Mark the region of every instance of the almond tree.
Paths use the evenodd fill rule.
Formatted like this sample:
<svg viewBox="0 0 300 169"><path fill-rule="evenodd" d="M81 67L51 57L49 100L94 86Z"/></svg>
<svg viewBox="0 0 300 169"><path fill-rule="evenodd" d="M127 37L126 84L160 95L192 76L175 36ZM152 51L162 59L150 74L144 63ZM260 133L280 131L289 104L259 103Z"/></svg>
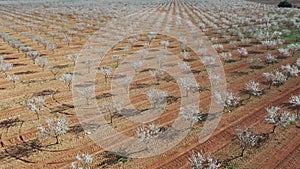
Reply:
<svg viewBox="0 0 300 169"><path fill-rule="evenodd" d="M180 86L186 91L186 97L190 96L189 95L189 92L192 91L194 91L198 89L198 85L196 81L194 81L196 80L190 77L182 77L184 78L180 78L179 81Z"/></svg>
<svg viewBox="0 0 300 169"><path fill-rule="evenodd" d="M129 38L128 41L128 42L130 45L132 49L134 44L137 40L136 38Z"/></svg>
<svg viewBox="0 0 300 169"><path fill-rule="evenodd" d="M291 55L288 49L283 48L279 48L278 50L281 55L282 58L287 58L287 57L291 56Z"/></svg>
<svg viewBox="0 0 300 169"><path fill-rule="evenodd" d="M247 49L245 48L241 48L236 51L238 51L240 55L240 59L242 59L242 57L244 57L248 55Z"/></svg>
<svg viewBox="0 0 300 169"><path fill-rule="evenodd" d="M148 34L147 37L149 41L148 44L149 42L149 46L150 45L152 41L156 38L157 33L153 32L150 32L149 36Z"/></svg>
<svg viewBox="0 0 300 169"><path fill-rule="evenodd" d="M287 47L291 53L292 58L295 54L296 52L296 51L300 50L300 43L294 43L287 45Z"/></svg>
<svg viewBox="0 0 300 169"><path fill-rule="evenodd" d="M49 118L46 120L47 126L46 128L42 126L38 126L37 128L39 132L37 134L41 140L46 139L47 139L50 137L54 137L56 140L56 144L59 144L59 137L62 135L66 134L69 129L68 125L68 121L63 117L57 117L54 119L53 120Z"/></svg>
<svg viewBox="0 0 300 169"><path fill-rule="evenodd" d="M274 133L276 128L279 126L281 126L285 127L289 124L290 124L295 121L296 117L294 114L290 114L290 113L286 111L282 112L284 113L278 114L278 111L281 109L278 107L271 106L273 107L266 108L267 113L268 111L268 115L265 119L266 122L273 125L273 128L271 132L269 133Z"/></svg>
<svg viewBox="0 0 300 169"><path fill-rule="evenodd" d="M123 109L121 105L121 103L115 103L117 102L109 103L111 102L107 103L105 101L102 105L102 106L100 110L101 113L108 113L110 118L110 124L113 124L113 118L114 118L116 114L121 114L122 109Z"/></svg>
<svg viewBox="0 0 300 169"><path fill-rule="evenodd" d="M196 122L204 120L204 114L200 112L198 106L194 104L191 104L184 107L181 107L180 110L179 114L187 121L190 121L190 125L189 128L192 129L192 126L194 122Z"/></svg>
<svg viewBox="0 0 300 169"><path fill-rule="evenodd" d="M158 70L159 69L163 69L163 65L166 60L166 56L165 55L161 55L157 57Z"/></svg>
<svg viewBox="0 0 300 169"><path fill-rule="evenodd" d="M88 70L88 73L90 73L91 66L92 67L95 63L95 61L93 60L86 60L84 63L86 66Z"/></svg>
<svg viewBox="0 0 300 169"><path fill-rule="evenodd" d="M13 82L14 86L14 89L16 87L16 83L20 80L18 76L14 75L12 76L8 75L7 78L9 81Z"/></svg>
<svg viewBox="0 0 300 169"><path fill-rule="evenodd" d="M155 109L159 107L160 105L165 103L166 102L166 98L168 95L168 93L169 92L160 90L156 89L152 89L154 88L151 89L145 93L147 98L148 98L150 102L153 109Z"/></svg>
<svg viewBox="0 0 300 169"><path fill-rule="evenodd" d="M255 96L259 96L263 94L263 92L261 88L259 86L260 84L259 83L254 81L251 81L245 84L245 89L246 91L249 95L249 100L253 94L254 97Z"/></svg>
<svg viewBox="0 0 300 169"><path fill-rule="evenodd" d="M248 61L249 65L250 63L250 68L254 69L258 69L263 67L263 63L262 59L261 59L257 57L253 58L249 58Z"/></svg>
<svg viewBox="0 0 300 169"><path fill-rule="evenodd" d="M48 58L44 57L38 57L40 58L36 58L35 61L35 65L42 68L43 72L45 70L43 69L47 66L48 66L49 63Z"/></svg>
<svg viewBox="0 0 300 169"><path fill-rule="evenodd" d="M68 60L73 61L73 63L74 67L76 63L80 56L81 55L77 53L73 55L71 54L67 55Z"/></svg>
<svg viewBox="0 0 300 169"><path fill-rule="evenodd" d="M91 169L91 166L90 166L92 163L93 159L91 155L87 154L77 154L76 158L77 160L77 166L75 162L72 162L71 167L71 169Z"/></svg>
<svg viewBox="0 0 300 169"><path fill-rule="evenodd" d="M142 67L143 63L142 61L132 61L130 64L133 69L134 69L136 75L138 73L140 68Z"/></svg>
<svg viewBox="0 0 300 169"><path fill-rule="evenodd" d="M300 72L297 66L288 64L286 65L281 66L281 68L286 75L290 77L297 77L299 72Z"/></svg>
<svg viewBox="0 0 300 169"><path fill-rule="evenodd" d="M49 66L48 69L52 74L55 79L56 79L56 75L60 72L60 68L58 67Z"/></svg>
<svg viewBox="0 0 300 169"><path fill-rule="evenodd" d="M118 84L124 88L125 91L126 89L126 93L128 93L130 88L130 84L133 78L133 76L127 74L125 75L121 75L120 74L121 78L116 78L116 80L117 84Z"/></svg>
<svg viewBox="0 0 300 169"><path fill-rule="evenodd" d="M63 73L60 79L62 82L68 86L68 90L70 91L71 90L71 86L73 75L68 73L64 73L64 75Z"/></svg>
<svg viewBox="0 0 300 169"><path fill-rule="evenodd" d="M236 107L240 105L241 104L240 99L240 97L234 95L233 92L230 91L226 93L226 99L224 103L225 103L225 107Z"/></svg>
<svg viewBox="0 0 300 169"><path fill-rule="evenodd" d="M141 59L144 59L149 53L150 52L144 49L139 51L138 52L139 56L140 54Z"/></svg>
<svg viewBox="0 0 300 169"><path fill-rule="evenodd" d="M107 79L111 76L112 72L112 68L110 66L108 67L104 67L100 68L99 72L104 75L105 81L105 83L107 83Z"/></svg>
<svg viewBox="0 0 300 169"><path fill-rule="evenodd" d="M163 40L159 42L161 43L159 44L163 45L163 49L167 49L169 45L169 41L167 40Z"/></svg>
<svg viewBox="0 0 300 169"><path fill-rule="evenodd" d="M33 61L35 61L36 58L40 56L40 53L37 51L30 51L26 53L26 57L27 56Z"/></svg>
<svg viewBox="0 0 300 169"><path fill-rule="evenodd" d="M40 117L39 114L40 116L40 110L41 112L43 105L44 107L45 102L44 98L42 96L38 96L40 97L30 99L28 100L25 106L26 109L32 111L36 113L37 119L41 118Z"/></svg>
<svg viewBox="0 0 300 169"><path fill-rule="evenodd" d="M113 55L112 58L112 60L116 62L117 63L116 67L118 67L120 59L121 60L122 60L122 56L120 55Z"/></svg>
<svg viewBox="0 0 300 169"><path fill-rule="evenodd" d="M69 48L71 42L72 42L73 39L72 38L65 35L64 35L63 40L65 43L66 41Z"/></svg>
<svg viewBox="0 0 300 169"><path fill-rule="evenodd" d="M18 49L22 52L25 53L25 57L26 57L26 53L33 50L31 49L33 48L26 46L22 46Z"/></svg>
<svg viewBox="0 0 300 169"><path fill-rule="evenodd" d="M294 95L296 96L291 96L290 101L289 99L289 103L293 106L292 107L296 108L298 116L299 117L300 103L300 95Z"/></svg>
<svg viewBox="0 0 300 169"><path fill-rule="evenodd" d="M267 65L268 64L272 64L277 62L277 57L276 56L269 53L265 56L266 60Z"/></svg>
<svg viewBox="0 0 300 169"><path fill-rule="evenodd" d="M86 99L86 103L87 105L91 104L89 102L90 98L91 100L95 92L95 86L89 86L91 87L86 87L82 89L77 89L76 91L82 96Z"/></svg>
<svg viewBox="0 0 300 169"><path fill-rule="evenodd" d="M137 137L141 140L140 141L144 143L146 147L146 150L149 151L149 145L148 147L149 141L153 138L158 137L162 132L159 126L160 125L157 125L153 123L152 123L147 126L142 125L142 126L136 129L136 133Z"/></svg>
<svg viewBox="0 0 300 169"><path fill-rule="evenodd" d="M214 158L208 157L203 157L203 155L199 152L197 153L193 152L191 156L190 158L189 156L190 169L217 169L221 167L221 163L214 160L212 159Z"/></svg>
<svg viewBox="0 0 300 169"><path fill-rule="evenodd" d="M228 62L232 59L232 53L230 52L222 52L220 55L223 60L224 60L224 64Z"/></svg>
<svg viewBox="0 0 300 169"><path fill-rule="evenodd" d="M300 65L300 58L298 58L296 62L296 64L298 67L299 69Z"/></svg>
<svg viewBox="0 0 300 169"><path fill-rule="evenodd" d="M160 69L150 70L149 71L150 75L155 78L156 78L158 86L160 82L160 77L164 75L164 71L163 70L159 68Z"/></svg>
<svg viewBox="0 0 300 169"><path fill-rule="evenodd" d="M55 51L56 48L57 50L57 45L54 43L47 43L46 47L47 47L48 50L52 51L53 54Z"/></svg>
<svg viewBox="0 0 300 169"><path fill-rule="evenodd" d="M278 71L277 71L273 73L268 73L270 72L263 73L264 78L266 79L269 84L269 89L270 89L272 85L277 86L281 85L285 83L287 79L287 76L282 73Z"/></svg>
<svg viewBox="0 0 300 169"><path fill-rule="evenodd" d="M183 52L181 52L182 57L183 55L184 60L186 60L190 59L190 52L186 50L183 50Z"/></svg>
<svg viewBox="0 0 300 169"><path fill-rule="evenodd" d="M248 128L244 131L240 129L237 129L237 133L236 135L240 145L241 150L241 154L240 155L233 158L233 159L241 157L245 156L244 155L244 151L253 147L258 146L259 142L259 136L252 131L252 130Z"/></svg>
<svg viewBox="0 0 300 169"><path fill-rule="evenodd" d="M7 72L13 68L13 64L8 63L4 65L1 64L0 67L0 71L5 74L6 77L8 77L8 76Z"/></svg>

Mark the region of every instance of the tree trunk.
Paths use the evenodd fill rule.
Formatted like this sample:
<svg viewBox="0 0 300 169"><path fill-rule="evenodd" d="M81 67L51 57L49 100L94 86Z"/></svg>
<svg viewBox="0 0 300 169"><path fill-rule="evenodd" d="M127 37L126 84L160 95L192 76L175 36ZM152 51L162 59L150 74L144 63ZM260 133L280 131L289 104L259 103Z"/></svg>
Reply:
<svg viewBox="0 0 300 169"><path fill-rule="evenodd" d="M58 135L55 136L56 140L56 144L59 144L59 140Z"/></svg>
<svg viewBox="0 0 300 169"><path fill-rule="evenodd" d="M113 124L113 115L114 114L110 113L110 124Z"/></svg>

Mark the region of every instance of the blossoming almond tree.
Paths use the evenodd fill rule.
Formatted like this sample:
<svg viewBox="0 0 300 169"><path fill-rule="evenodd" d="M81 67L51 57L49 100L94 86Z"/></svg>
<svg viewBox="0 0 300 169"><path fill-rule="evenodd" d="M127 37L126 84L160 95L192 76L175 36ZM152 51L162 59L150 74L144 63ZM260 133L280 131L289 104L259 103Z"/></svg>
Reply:
<svg viewBox="0 0 300 169"><path fill-rule="evenodd" d="M112 60L116 62L116 67L118 67L120 59L121 60L122 60L122 56L120 55L113 55L112 58Z"/></svg>
<svg viewBox="0 0 300 169"><path fill-rule="evenodd" d="M290 112L286 111L280 114L278 114L278 112L280 109L281 108L277 107L271 106L273 107L266 108L267 113L268 111L268 115L265 119L266 122L273 125L273 128L271 132L269 133L274 133L276 128L279 126L281 126L285 127L289 124L290 124L295 121L296 117L294 114L290 114Z"/></svg>
<svg viewBox="0 0 300 169"><path fill-rule="evenodd" d="M291 56L291 55L288 49L284 48L279 48L278 50L280 54L281 58L286 58L290 56Z"/></svg>
<svg viewBox="0 0 300 169"><path fill-rule="evenodd" d="M152 88L150 90L145 93L147 98L148 98L150 102L153 109L160 108L158 107L166 102L166 98L168 95L168 93L169 92L160 90Z"/></svg>
<svg viewBox="0 0 300 169"><path fill-rule="evenodd" d="M113 119L116 115L117 114L121 114L121 112L123 109L121 103L112 102L114 103L108 102L104 102L103 101L102 106L100 110L100 113L108 113L109 115L110 120L110 124L113 124Z"/></svg>
<svg viewBox="0 0 300 169"><path fill-rule="evenodd" d="M68 73L64 73L64 75L63 73L60 79L63 83L67 85L69 92L71 89L71 85L73 77L73 75Z"/></svg>
<svg viewBox="0 0 300 169"><path fill-rule="evenodd" d="M255 96L259 96L263 94L263 90L259 87L260 84L259 83L254 81L251 81L245 84L245 89L246 91L249 95L249 100L253 94L254 97Z"/></svg>
<svg viewBox="0 0 300 169"><path fill-rule="evenodd" d="M107 79L111 76L112 72L112 68L110 66L108 67L104 67L100 68L99 72L104 75L105 81L105 83L107 83Z"/></svg>
<svg viewBox="0 0 300 169"><path fill-rule="evenodd" d="M38 57L40 58L36 58L35 61L35 65L41 68L42 68L43 72L45 70L43 69L47 66L48 66L49 63L48 58L44 57Z"/></svg>
<svg viewBox="0 0 300 169"><path fill-rule="evenodd" d="M198 85L196 81L194 81L196 80L190 77L184 77L179 79L179 83L183 89L184 89L186 93L186 97L190 96L189 95L189 92L194 91L198 89Z"/></svg>
<svg viewBox="0 0 300 169"><path fill-rule="evenodd" d="M268 64L272 64L277 62L277 57L276 56L269 53L265 56L266 60L267 65Z"/></svg>
<svg viewBox="0 0 300 169"><path fill-rule="evenodd" d="M240 145L241 149L241 154L238 156L234 157L234 158L243 157L244 155L245 150L253 147L258 146L259 142L259 138L257 134L252 131L252 130L248 128L248 129L245 130L237 129L237 133L236 135Z"/></svg>
<svg viewBox="0 0 300 169"><path fill-rule="evenodd" d="M273 73L268 73L270 72L263 73L264 78L266 79L269 84L269 89L270 89L272 85L277 86L281 85L285 83L287 79L287 76L284 74L278 71L277 71Z"/></svg>
<svg viewBox="0 0 300 169"><path fill-rule="evenodd" d="M60 68L59 67L49 66L48 69L51 73L56 80L57 73L58 74L60 72Z"/></svg>
<svg viewBox="0 0 300 169"><path fill-rule="evenodd" d="M290 77L297 77L299 72L300 72L297 66L288 64L286 65L281 66L281 68L286 75Z"/></svg>
<svg viewBox="0 0 300 169"><path fill-rule="evenodd" d="M159 85L161 77L162 76L164 75L164 71L163 70L159 68L160 69L150 70L149 71L150 75L155 78L156 78L157 82L158 86Z"/></svg>
<svg viewBox="0 0 300 169"><path fill-rule="evenodd" d="M292 107L294 107L297 111L298 118L300 118L299 114L300 108L300 95L294 95L290 97L289 102L290 103Z"/></svg>
<svg viewBox="0 0 300 169"><path fill-rule="evenodd" d="M56 144L59 144L59 137L62 135L66 134L69 129L68 125L68 121L63 117L57 117L53 120L49 118L46 120L47 126L48 127L39 126L37 127L38 131L37 135L38 135L40 139L47 139L50 137L54 137L56 140Z"/></svg>
<svg viewBox="0 0 300 169"><path fill-rule="evenodd" d="M76 63L80 56L81 55L77 53L73 55L71 54L67 55L68 60L73 61L73 63L74 67Z"/></svg>
<svg viewBox="0 0 300 169"><path fill-rule="evenodd" d="M74 161L71 165L71 169L91 169L91 165L93 161L93 157L91 155L87 154L77 154L76 157L77 161L77 165Z"/></svg>
<svg viewBox="0 0 300 169"><path fill-rule="evenodd" d="M8 63L4 65L1 64L0 67L0 71L5 74L6 77L8 77L8 76L7 72L13 68L13 64L9 63Z"/></svg>
<svg viewBox="0 0 300 169"><path fill-rule="evenodd" d="M27 56L33 61L35 61L36 58L40 56L40 53L37 51L30 51L26 53L26 57Z"/></svg>
<svg viewBox="0 0 300 169"><path fill-rule="evenodd" d="M86 105L89 105L90 104L89 100L90 102L90 99L92 99L95 92L95 86L89 86L91 87L86 87L82 89L83 88L78 88L76 91L83 97L84 97L86 101Z"/></svg>
<svg viewBox="0 0 300 169"><path fill-rule="evenodd" d="M300 43L294 43L287 45L287 47L291 53L292 58L295 54L296 52L296 51L300 50Z"/></svg>
<svg viewBox="0 0 300 169"><path fill-rule="evenodd" d="M300 67L300 59L299 57L296 61L296 65L297 65L299 69Z"/></svg>
<svg viewBox="0 0 300 169"><path fill-rule="evenodd" d="M16 83L20 80L18 76L14 75L10 76L9 74L7 77L8 81L14 82L13 83L13 87L15 88L16 87Z"/></svg>
<svg viewBox="0 0 300 169"><path fill-rule="evenodd" d="M246 48L240 48L236 51L238 51L240 55L240 59L242 59L242 58L247 56L248 54L248 52Z"/></svg>
<svg viewBox="0 0 300 169"><path fill-rule="evenodd" d="M140 127L136 129L136 133L137 137L141 140L140 141L144 143L146 147L146 150L149 151L149 149L150 149L148 145L150 140L154 138L159 136L162 132L159 126L159 125L152 123L147 126L143 125Z"/></svg>
<svg viewBox="0 0 300 169"><path fill-rule="evenodd" d="M32 111L36 113L37 119L40 119L40 110L41 112L43 105L44 107L45 102L44 98L42 96L38 96L40 97L30 99L28 100L25 106L25 109Z"/></svg>
<svg viewBox="0 0 300 169"><path fill-rule="evenodd" d="M134 61L130 63L131 67L134 69L135 73L135 75L138 73L140 68L142 67L143 63L142 61Z"/></svg>
<svg viewBox="0 0 300 169"><path fill-rule="evenodd" d="M213 158L209 157L205 157L199 152L193 152L191 156L190 158L189 156L190 169L217 169L221 167L221 163L214 160Z"/></svg>
<svg viewBox="0 0 300 169"><path fill-rule="evenodd" d="M88 73L90 73L91 68L95 65L95 61L93 60L86 60L84 63L86 66L88 70Z"/></svg>
<svg viewBox="0 0 300 169"><path fill-rule="evenodd" d="M189 128L192 129L192 126L194 122L196 122L204 120L204 114L200 112L198 106L194 104L191 104L184 107L181 107L180 110L179 114L185 119L185 120L190 122L190 124Z"/></svg>

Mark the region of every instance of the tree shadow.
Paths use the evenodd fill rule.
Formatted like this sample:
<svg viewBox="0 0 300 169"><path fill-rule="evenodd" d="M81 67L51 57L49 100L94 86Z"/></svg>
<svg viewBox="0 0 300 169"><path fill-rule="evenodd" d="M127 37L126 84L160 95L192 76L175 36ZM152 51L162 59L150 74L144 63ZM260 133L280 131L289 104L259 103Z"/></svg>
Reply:
<svg viewBox="0 0 300 169"><path fill-rule="evenodd" d="M15 63L12 65L15 67L23 66L26 66L28 64Z"/></svg>
<svg viewBox="0 0 300 169"><path fill-rule="evenodd" d="M250 68L251 69L259 70L260 69L264 68L264 66L260 65L251 65Z"/></svg>
<svg viewBox="0 0 300 169"><path fill-rule="evenodd" d="M150 110L146 108L146 109L139 110L133 109L128 109L124 108L122 111L122 115L126 117L138 115L145 111Z"/></svg>
<svg viewBox="0 0 300 169"><path fill-rule="evenodd" d="M247 75L250 73L243 71L235 71L230 73L234 76L242 76Z"/></svg>
<svg viewBox="0 0 300 169"><path fill-rule="evenodd" d="M188 62L193 62L198 60L196 59L188 58L190 59L183 59L183 61Z"/></svg>
<svg viewBox="0 0 300 169"><path fill-rule="evenodd" d="M8 60L6 61L11 60L15 60L20 58L17 57L8 57L3 60ZM9 55L14 53L6 52L1 52L0 55Z"/></svg>
<svg viewBox="0 0 300 169"><path fill-rule="evenodd" d="M104 93L95 97L97 100L105 98L108 98L113 96L113 94L109 93Z"/></svg>
<svg viewBox="0 0 300 169"><path fill-rule="evenodd" d="M56 92L53 90L48 89L46 90L42 90L44 91L38 92L33 94L33 97L43 96L47 96L48 94L48 96L53 94Z"/></svg>
<svg viewBox="0 0 300 169"><path fill-rule="evenodd" d="M78 134L84 132L84 130L80 124L77 124L77 125L69 127L68 133L74 134Z"/></svg>
<svg viewBox="0 0 300 169"><path fill-rule="evenodd" d="M167 98L167 104L177 103L179 99L179 97L171 96L167 96L166 100Z"/></svg>
<svg viewBox="0 0 300 169"><path fill-rule="evenodd" d="M132 88L129 89L138 89L150 87L152 84L142 83L138 83L140 84L136 84L130 87Z"/></svg>
<svg viewBox="0 0 300 169"><path fill-rule="evenodd" d="M7 133L9 128L12 127L16 127L14 126L20 125L20 128L24 122L24 121L20 119L17 117L18 118L13 118L7 119L3 121L0 122L0 128L6 129L6 133Z"/></svg>
<svg viewBox="0 0 300 169"><path fill-rule="evenodd" d="M26 142L22 142L21 144L14 145L4 149L4 151L0 152L0 161L11 158L21 161L25 163L36 163L36 161L28 160L27 158L36 153L41 150L42 147L40 142L36 139L34 140L30 140Z"/></svg>
<svg viewBox="0 0 300 169"><path fill-rule="evenodd" d="M70 109L73 109L74 107L73 105L67 104L63 104L58 106L57 106L53 108L48 108L50 109L50 113L52 114L55 113L59 113L67 115L72 115L74 114L63 112Z"/></svg>
<svg viewBox="0 0 300 169"><path fill-rule="evenodd" d="M37 73L37 71L22 71L24 72L19 72L13 73L16 75L25 75Z"/></svg>

